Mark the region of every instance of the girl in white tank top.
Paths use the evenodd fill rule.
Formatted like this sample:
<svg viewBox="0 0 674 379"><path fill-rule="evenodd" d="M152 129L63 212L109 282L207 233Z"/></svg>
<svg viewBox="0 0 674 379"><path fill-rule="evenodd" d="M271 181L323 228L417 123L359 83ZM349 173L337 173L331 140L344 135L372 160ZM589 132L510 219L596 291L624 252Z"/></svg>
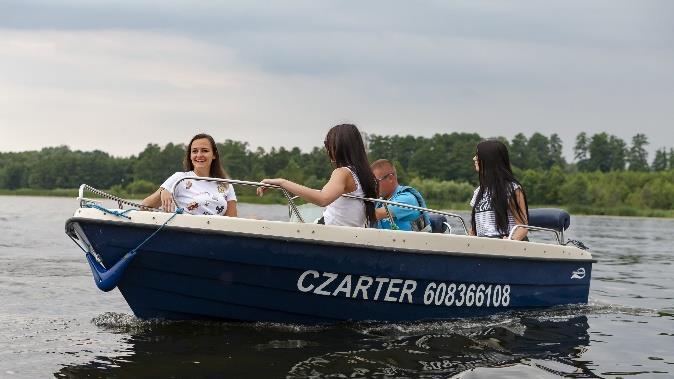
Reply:
<svg viewBox="0 0 674 379"><path fill-rule="evenodd" d="M280 178L262 180L262 183L276 185L312 203L326 208L323 214L323 222L327 225L337 225L359 227L366 227L371 223L377 222L373 203L366 203L362 200L341 197L346 194L362 197L377 198L377 183L372 172L368 161L361 134L355 125L349 124L336 125L329 130L324 143L327 154L335 167L329 180L320 191ZM257 193L261 196L267 188L258 186ZM355 190L346 192L355 186Z"/></svg>
<svg viewBox="0 0 674 379"><path fill-rule="evenodd" d="M341 196L327 206L323 214L325 225L332 225L353 226L360 227L367 226L364 201L343 197ZM358 178L350 167L343 167L350 172L354 180L356 187L354 191L347 193L350 195L363 197L364 193L362 189Z"/></svg>

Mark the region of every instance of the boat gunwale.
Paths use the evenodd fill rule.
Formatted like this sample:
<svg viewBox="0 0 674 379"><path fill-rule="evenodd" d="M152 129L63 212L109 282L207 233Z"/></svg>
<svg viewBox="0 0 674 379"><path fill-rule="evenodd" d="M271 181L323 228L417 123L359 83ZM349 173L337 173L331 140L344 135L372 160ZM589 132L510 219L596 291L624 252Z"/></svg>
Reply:
<svg viewBox="0 0 674 379"><path fill-rule="evenodd" d="M471 258L536 261L555 262L565 262L596 263L598 260L591 258L574 258L527 256L518 256L489 253L482 253L451 251L442 251L380 246L358 243L328 241L290 236L283 236L260 234L219 229L210 229L191 227L170 225L166 225L163 229L175 230L183 232L216 235L223 235L241 237L264 238L264 239L284 241L293 241L318 245L329 246L352 247L363 248L378 251L407 253L412 254L435 255ZM120 220L101 219L97 218L78 216L73 216L66 220L66 230L68 230L70 224L80 222L87 222L95 224L108 224L118 226L130 226L135 228L150 229L157 229L157 224L144 223L140 222L131 222ZM267 220L257 220L260 221L269 221Z"/></svg>

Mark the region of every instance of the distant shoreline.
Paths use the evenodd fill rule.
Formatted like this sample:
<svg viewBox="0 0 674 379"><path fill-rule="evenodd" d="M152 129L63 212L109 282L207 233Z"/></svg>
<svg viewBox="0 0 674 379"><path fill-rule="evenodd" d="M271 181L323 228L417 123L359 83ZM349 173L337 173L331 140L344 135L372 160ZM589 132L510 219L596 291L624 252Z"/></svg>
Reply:
<svg viewBox="0 0 674 379"><path fill-rule="evenodd" d="M579 206L549 205L531 205L530 208L559 208L567 210L571 215L613 216L659 218L674 218L674 210L650 209L641 209L630 207L611 207L611 208L587 206L583 207ZM47 197L67 197L76 198L78 195L78 189L38 189L24 188L14 190L4 189L0 189L0 196L24 196ZM255 195L237 195L241 203L264 204L287 204L283 198L276 196L267 196L260 198ZM435 209L446 209L458 211L470 211L470 206L467 204L448 202L450 203L429 201L428 206ZM116 196L128 199L138 199L147 196L146 194L115 193Z"/></svg>

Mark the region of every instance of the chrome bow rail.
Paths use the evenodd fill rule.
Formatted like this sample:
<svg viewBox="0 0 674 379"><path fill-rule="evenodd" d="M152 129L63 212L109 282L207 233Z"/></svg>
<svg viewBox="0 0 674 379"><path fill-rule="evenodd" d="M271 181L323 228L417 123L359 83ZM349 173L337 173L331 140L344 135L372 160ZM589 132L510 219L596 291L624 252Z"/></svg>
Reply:
<svg viewBox="0 0 674 379"><path fill-rule="evenodd" d="M385 207L389 206L393 206L416 210L421 212L438 214L446 217L455 218L459 220L463 227L464 231L468 236L468 229L465 222L461 216L453 213L445 212L422 207L405 204L387 200L361 197L345 194L344 193L343 197L377 203L382 203ZM448 223L447 225L451 231L451 227Z"/></svg>
<svg viewBox="0 0 674 379"><path fill-rule="evenodd" d="M175 189L178 184L185 180L195 180L215 182L222 182L235 185L272 188L282 191L287 200L290 213L294 214L301 223L305 223L294 201L295 198L286 190L280 186L257 182L218 178L191 176L179 179L171 189L174 204L177 205L175 197ZM438 214L448 218L453 218L458 220L461 224L467 236L468 229L464 220L461 216L453 213L440 211L422 207L414 206L387 200L361 197L345 194L343 197L352 199L384 204L385 207L392 206L416 210L422 212ZM81 206L84 201L96 201L84 197L85 190L100 196L117 202L120 209L123 209L123 205L126 205L150 211L161 211L160 209L148 207L141 204L126 200L97 189L85 184L80 185L78 200ZM451 226L446 223L450 230L451 232Z"/></svg>
<svg viewBox="0 0 674 379"><path fill-rule="evenodd" d="M559 244L563 245L564 236L563 231L559 231L554 229L539 227L528 225L517 224L512 229L509 234L508 239L512 239L513 236L516 230L520 228L526 229L534 231L541 231L550 232L554 234Z"/></svg>
<svg viewBox="0 0 674 379"><path fill-rule="evenodd" d="M185 180L196 180L216 182L222 182L237 185L272 188L282 191L287 200L289 216L294 214L299 222L304 223L305 222L294 200L299 197L293 196L286 190L280 186L257 182L205 177L190 176L182 178L176 182L171 190L174 204L178 206L174 195L176 186L181 182ZM449 212L445 212L432 209L405 204L387 200L361 197L345 194L342 197L376 203L382 203L386 209L390 206L412 209L417 211L442 215L446 219L444 223L448 228L449 234L451 234L451 225L447 222L449 218L457 219L461 224L466 235L470 234L462 216ZM118 205L119 209L123 209L124 205L134 207L142 210L149 211L161 212L161 209L150 207L118 197L85 184L79 186L78 199L81 207L88 203L100 203L99 199L86 198L84 194L88 191L100 197L115 201ZM516 231L521 228L536 231L542 231L554 234L558 244L564 245L564 231L528 225L523 225L519 224L514 226L507 239L511 239ZM567 244L575 241L570 240Z"/></svg>
<svg viewBox="0 0 674 379"><path fill-rule="evenodd" d="M171 190L172 194L175 193L176 186L183 180L197 180L218 182L257 187L264 187L278 189L282 191L288 202L289 212L295 215L300 222L305 223L294 201L297 197L291 196L289 192L280 186L257 182L245 181L229 179L189 176L181 179L176 182ZM455 218L459 220L466 234L468 234L468 230L465 222L461 216L456 214L405 204L387 200L361 197L345 194L343 197L376 203L378 202L387 205L417 210L423 212L439 214L446 217ZM174 196L174 203L176 203Z"/></svg>
<svg viewBox="0 0 674 379"><path fill-rule="evenodd" d="M99 202L95 199L93 199L84 197L85 191L88 191L97 195L103 198L106 198L117 202L119 209L123 209L124 205L135 207L145 210L150 211L162 211L159 209L150 207L121 198L108 193L97 189L86 184L82 184L79 188L78 196L78 200L81 208L85 202Z"/></svg>
<svg viewBox="0 0 674 379"><path fill-rule="evenodd" d="M215 178L207 177L190 176L179 179L173 186L171 192L174 204L177 205L175 197L175 187L181 182L185 180L196 180L216 182L222 182L232 184L247 186L272 188L281 190L288 201L289 208L302 223L305 222L295 204L289 192L280 186L258 182L244 181L231 179Z"/></svg>
<svg viewBox="0 0 674 379"><path fill-rule="evenodd" d="M257 182L205 177L190 176L182 178L176 182L171 190L174 204L178 205L174 195L176 186L181 182L185 180L196 180L227 183L237 185L272 188L282 191L287 200L288 204L289 215L294 214L301 223L305 222L294 200L299 197L293 196L286 190L280 186ZM90 192L100 197L116 201L120 210L125 205L148 211L161 211L161 209L150 207L121 198L95 188L86 184L82 184L79 188L78 197L81 206L88 202L99 202L95 199L87 198L84 195L86 191ZM468 234L468 229L464 220L461 216L453 213L440 211L432 209L405 204L387 200L361 197L345 194L342 197L358 200L366 201L376 203L382 203L384 207L393 206L416 210L423 212L442 215L446 218L450 218L457 219L461 224L467 236ZM518 229L522 228L534 231L541 231L553 233L557 241L560 245L564 245L564 232L553 229L517 224L510 232L508 239L512 239L513 235ZM448 222L444 222L448 227L450 235L451 233L451 227Z"/></svg>

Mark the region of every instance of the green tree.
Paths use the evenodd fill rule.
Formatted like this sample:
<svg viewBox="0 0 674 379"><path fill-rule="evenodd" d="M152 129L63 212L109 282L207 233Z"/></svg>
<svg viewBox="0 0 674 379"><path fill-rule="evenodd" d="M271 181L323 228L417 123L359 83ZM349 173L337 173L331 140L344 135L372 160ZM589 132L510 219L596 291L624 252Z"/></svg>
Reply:
<svg viewBox="0 0 674 379"><path fill-rule="evenodd" d="M586 176L586 174L581 173L572 176L561 185L559 192L561 202L566 205L588 205L591 203L591 199L589 191L589 181Z"/></svg>
<svg viewBox="0 0 674 379"><path fill-rule="evenodd" d="M641 196L643 204L652 209L674 209L674 183L670 180L659 177L647 183L641 190Z"/></svg>
<svg viewBox="0 0 674 379"><path fill-rule="evenodd" d="M587 166L588 171L598 171L606 172L610 171L612 165L611 162L611 147L608 134L604 133L592 135L588 148L589 156Z"/></svg>
<svg viewBox="0 0 674 379"><path fill-rule="evenodd" d="M582 132L577 135L575 144L574 149L574 159L577 163L578 171L589 171L589 164L588 160L589 154L589 148L590 142L585 132Z"/></svg>
<svg viewBox="0 0 674 379"><path fill-rule="evenodd" d="M511 164L521 169L526 169L531 168L530 162L531 160L529 155L528 139L523 133L519 133L514 136L510 145L509 154L510 154Z"/></svg>
<svg viewBox="0 0 674 379"><path fill-rule="evenodd" d="M549 149L551 162L550 163L550 167L557 166L563 169L566 165L566 161L563 155L563 144L560 137L554 132L550 137L549 142L550 140L550 145Z"/></svg>
<svg viewBox="0 0 674 379"><path fill-rule="evenodd" d="M514 170L515 177L518 178L526 193L528 202L531 204L544 204L544 193L539 190L541 181L544 180L544 172L538 170L528 169L526 170Z"/></svg>
<svg viewBox="0 0 674 379"><path fill-rule="evenodd" d="M427 201L442 201L456 203L468 203L472 196L474 190L473 186L465 182L447 181L441 181L433 179L427 179L413 178L409 185L417 189Z"/></svg>
<svg viewBox="0 0 674 379"><path fill-rule="evenodd" d="M668 160L667 151L664 149L658 149L656 152L655 157L651 166L653 171L666 171L668 168Z"/></svg>
<svg viewBox="0 0 674 379"><path fill-rule="evenodd" d="M547 171L529 169L527 170L520 170L516 169L514 173L521 183L526 193L529 204L560 204L560 188L565 180L565 174L558 166L554 166L551 170Z"/></svg>
<svg viewBox="0 0 674 379"><path fill-rule="evenodd" d="M461 182L477 183L477 176L472 159L475 154L477 144L483 139L476 133L453 133L448 135L446 134L442 135L444 149L442 157L445 161L436 161L435 164L444 168L443 174L437 179L444 180L449 180Z"/></svg>
<svg viewBox="0 0 674 379"><path fill-rule="evenodd" d="M27 183L27 179L24 174L26 169L24 165L14 162L7 162L0 170L0 188L15 189L26 187Z"/></svg>
<svg viewBox="0 0 674 379"><path fill-rule="evenodd" d="M529 168L547 170L552 166L553 162L550 156L550 140L545 136L540 133L536 132L529 139L527 146L530 156L530 163Z"/></svg>
<svg viewBox="0 0 674 379"><path fill-rule="evenodd" d="M648 171L649 167L648 162L648 154L645 148L648 144L647 137L643 134L639 133L632 137L632 145L629 150L628 155L629 171Z"/></svg>
<svg viewBox="0 0 674 379"><path fill-rule="evenodd" d="M631 190L626 181L627 177L626 172L613 171L608 173L602 174L595 172L589 174L590 180L590 186L589 190L592 202L592 205L607 208L618 206L624 203Z"/></svg>
<svg viewBox="0 0 674 379"><path fill-rule="evenodd" d="M421 146L415 151L410 160L408 167L409 171L422 178L443 178L443 169L442 165L437 164L439 157L442 157L444 151L438 146L438 141L434 141L437 143L430 142Z"/></svg>
<svg viewBox="0 0 674 379"><path fill-rule="evenodd" d="M291 158L286 166L278 171L274 177L280 177L285 178L298 183L303 183L305 177L305 173L295 158Z"/></svg>
<svg viewBox="0 0 674 379"><path fill-rule="evenodd" d="M267 154L263 156L263 163L266 176L273 176L282 169L286 167L293 156L296 157L296 161L299 161L300 156L300 152L298 148L294 148L293 150L288 150L282 146L278 150L273 147Z"/></svg>
<svg viewBox="0 0 674 379"><path fill-rule="evenodd" d="M127 192L134 195L138 195L138 197L145 197L157 190L157 184L145 180L139 179L141 180L136 180L128 184L125 188Z"/></svg>
<svg viewBox="0 0 674 379"><path fill-rule="evenodd" d="M611 165L610 169L613 170L621 171L625 169L626 161L627 146L625 142L621 139L617 137L612 135L609 139L609 143L611 147Z"/></svg>
<svg viewBox="0 0 674 379"><path fill-rule="evenodd" d="M169 142L163 150L157 144L148 144L145 148L134 161L132 168L134 180L142 179L147 180L153 183L163 183L169 176L178 171L183 171L182 163L185 155L185 147L182 145L175 145Z"/></svg>
<svg viewBox="0 0 674 379"><path fill-rule="evenodd" d="M323 147L314 147L311 152L302 155L301 161L303 167L318 178L321 182L325 183L329 178L334 168L330 161L326 151Z"/></svg>
<svg viewBox="0 0 674 379"><path fill-rule="evenodd" d="M252 160L252 156L248 148L248 142L243 142L235 141L228 139L223 143L217 143L218 151L220 155L220 160L223 167L232 178L240 180L245 180L251 177L253 167Z"/></svg>
<svg viewBox="0 0 674 379"><path fill-rule="evenodd" d="M404 136L387 136L369 135L369 158L372 162L377 159L386 159L399 162L405 170L414 171L410 166L410 161L419 148L428 142L424 137L415 137L410 135Z"/></svg>
<svg viewBox="0 0 674 379"><path fill-rule="evenodd" d="M589 157L585 166L588 171L599 171L606 172L614 170L624 170L625 164L626 145L624 141L619 138L612 135L610 136L606 133L600 133L592 136L588 147Z"/></svg>

